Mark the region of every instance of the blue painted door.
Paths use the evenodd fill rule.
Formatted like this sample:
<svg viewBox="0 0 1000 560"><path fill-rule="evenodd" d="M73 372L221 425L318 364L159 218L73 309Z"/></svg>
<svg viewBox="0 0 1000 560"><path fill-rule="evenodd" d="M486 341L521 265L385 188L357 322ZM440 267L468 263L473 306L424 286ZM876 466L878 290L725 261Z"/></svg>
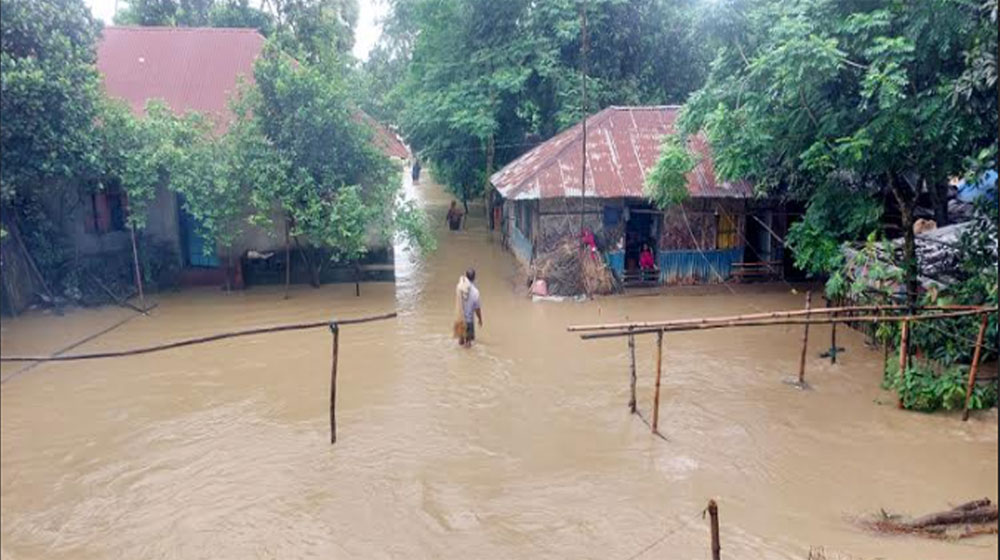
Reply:
<svg viewBox="0 0 1000 560"><path fill-rule="evenodd" d="M188 266L214 268L219 266L220 262L216 252L207 240L199 233L197 220L184 209L183 198L178 197L180 230L185 254L185 262ZM205 251L209 246L208 255Z"/></svg>

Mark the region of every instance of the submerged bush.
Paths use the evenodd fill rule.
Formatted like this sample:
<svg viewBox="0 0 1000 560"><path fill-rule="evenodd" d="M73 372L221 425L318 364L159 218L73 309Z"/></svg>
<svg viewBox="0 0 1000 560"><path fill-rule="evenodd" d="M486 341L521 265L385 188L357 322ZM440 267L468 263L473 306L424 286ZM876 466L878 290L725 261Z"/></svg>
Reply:
<svg viewBox="0 0 1000 560"><path fill-rule="evenodd" d="M940 410L958 410L964 407L969 366L954 366L945 368L941 371L936 371L932 364L925 361L913 359L907 369L905 379L900 377L898 360L896 356L890 356L885 365L885 373L882 385L883 389L896 391L902 400L905 409L923 412L934 412ZM994 381L988 384L975 384L970 401L970 409L974 410L991 408L997 404L997 383Z"/></svg>

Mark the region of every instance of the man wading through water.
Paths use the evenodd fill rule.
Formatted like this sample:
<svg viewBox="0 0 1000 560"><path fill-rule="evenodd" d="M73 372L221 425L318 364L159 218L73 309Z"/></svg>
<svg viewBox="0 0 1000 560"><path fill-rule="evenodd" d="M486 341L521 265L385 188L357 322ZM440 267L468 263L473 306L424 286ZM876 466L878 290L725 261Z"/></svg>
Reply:
<svg viewBox="0 0 1000 560"><path fill-rule="evenodd" d="M457 203L453 200L447 214L446 219L451 231L457 231L461 226L463 214L462 211L457 208Z"/></svg>
<svg viewBox="0 0 1000 560"><path fill-rule="evenodd" d="M479 292L474 283L476 271L470 268L464 275L460 277L456 288L456 319L454 325L454 336L458 339L459 344L467 348L471 346L472 342L475 338L475 330L474 317L478 318L479 326L482 327L482 319Z"/></svg>

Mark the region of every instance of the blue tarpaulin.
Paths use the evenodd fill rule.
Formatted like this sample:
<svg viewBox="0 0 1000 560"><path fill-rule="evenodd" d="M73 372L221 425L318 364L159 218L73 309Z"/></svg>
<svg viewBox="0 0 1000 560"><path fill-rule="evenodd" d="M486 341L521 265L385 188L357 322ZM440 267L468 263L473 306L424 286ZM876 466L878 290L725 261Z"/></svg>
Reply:
<svg viewBox="0 0 1000 560"><path fill-rule="evenodd" d="M997 181L998 175L995 170L988 170L980 176L977 181L969 182L964 180L959 183L957 197L959 201L966 203L971 203L983 196L988 196L995 201L997 198Z"/></svg>

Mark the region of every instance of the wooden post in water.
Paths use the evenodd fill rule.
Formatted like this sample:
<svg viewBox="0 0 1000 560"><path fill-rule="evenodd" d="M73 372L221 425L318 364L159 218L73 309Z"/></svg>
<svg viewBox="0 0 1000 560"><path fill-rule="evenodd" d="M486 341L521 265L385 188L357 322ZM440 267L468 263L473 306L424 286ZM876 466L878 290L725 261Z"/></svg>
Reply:
<svg viewBox="0 0 1000 560"><path fill-rule="evenodd" d="M286 216L285 229L285 284L284 299L289 299L290 275L291 264L290 251L290 225L289 220Z"/></svg>
<svg viewBox="0 0 1000 560"><path fill-rule="evenodd" d="M720 560L721 556L720 555L721 549L719 529L718 510L717 504L714 499L708 502L707 510L710 518L710 529L712 560Z"/></svg>
<svg viewBox="0 0 1000 560"><path fill-rule="evenodd" d="M354 269L354 276L356 292L356 297L360 297L360 268L357 262L355 262Z"/></svg>
<svg viewBox="0 0 1000 560"><path fill-rule="evenodd" d="M904 385L907 377L906 372L908 365L908 345L909 321L903 320L901 328L900 350L899 359L899 380L900 386ZM902 395L900 395L897 402L897 407L902 409L904 405Z"/></svg>
<svg viewBox="0 0 1000 560"><path fill-rule="evenodd" d="M134 224L130 224L130 232L133 255L135 279L139 297L140 297L140 305L144 310L146 307L142 281L138 256L135 229Z"/></svg>
<svg viewBox="0 0 1000 560"><path fill-rule="evenodd" d="M629 408L631 413L635 414L637 409L636 396L636 383L637 379L636 372L635 345L635 338L631 334L628 338L628 345L630 357L630 393Z"/></svg>
<svg viewBox="0 0 1000 560"><path fill-rule="evenodd" d="M832 323L831 328L831 347L830 352L831 364L836 364L838 351L836 335L837 323ZM834 312L831 317L836 318L836 313Z"/></svg>
<svg viewBox="0 0 1000 560"><path fill-rule="evenodd" d="M657 333L657 358L656 377L654 395L654 402L652 416L652 424L651 428L653 433L658 433L658 416L660 389L661 383L662 361L663 331L662 330Z"/></svg>
<svg viewBox="0 0 1000 560"><path fill-rule="evenodd" d="M981 322L976 341L974 353L970 367L967 389L962 418L963 421L967 421L969 417L970 412L969 408L972 394L974 388L982 346L988 322L988 314L984 312L981 316Z"/></svg>
<svg viewBox="0 0 1000 560"><path fill-rule="evenodd" d="M798 383L801 388L805 386L804 376L809 329L809 325L807 322L804 326L802 346L798 377ZM807 291L805 308L806 312L805 318L809 319L809 311L811 308L811 291Z"/></svg>
<svg viewBox="0 0 1000 560"><path fill-rule="evenodd" d="M332 358L331 373L330 396L330 422L331 444L336 444L336 422L335 415L336 397L337 375L338 356L339 344L339 325L335 322L330 322L330 328L333 336L332 345Z"/></svg>

